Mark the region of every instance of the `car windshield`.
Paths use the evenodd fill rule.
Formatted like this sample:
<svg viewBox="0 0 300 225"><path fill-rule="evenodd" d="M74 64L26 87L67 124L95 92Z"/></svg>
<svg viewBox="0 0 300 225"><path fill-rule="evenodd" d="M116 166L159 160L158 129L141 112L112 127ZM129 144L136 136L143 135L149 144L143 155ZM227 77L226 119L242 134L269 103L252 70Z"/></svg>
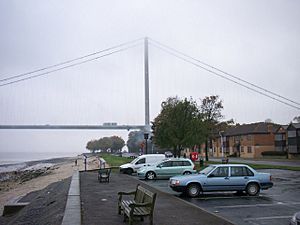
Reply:
<svg viewBox="0 0 300 225"><path fill-rule="evenodd" d="M132 162L131 160L131 164L135 164L140 158L136 157L138 158L135 158Z"/></svg>
<svg viewBox="0 0 300 225"><path fill-rule="evenodd" d="M216 167L214 166L209 166L199 172L199 174L205 174L206 175L210 172Z"/></svg>

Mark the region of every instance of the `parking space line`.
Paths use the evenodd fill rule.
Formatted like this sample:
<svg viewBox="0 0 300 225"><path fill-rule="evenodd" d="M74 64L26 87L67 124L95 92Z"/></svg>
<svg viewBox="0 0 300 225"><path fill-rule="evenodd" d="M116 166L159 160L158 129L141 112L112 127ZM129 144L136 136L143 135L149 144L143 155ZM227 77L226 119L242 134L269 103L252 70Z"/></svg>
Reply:
<svg viewBox="0 0 300 225"><path fill-rule="evenodd" d="M222 206L216 206L213 208L241 208L258 207L268 207L273 206L290 205L299 205L300 203L300 202L292 202L288 203L280 202L276 202L278 203L268 204L261 204L245 205L238 205Z"/></svg>
<svg viewBox="0 0 300 225"><path fill-rule="evenodd" d="M248 198L257 198L268 197L266 196L228 196L224 197L220 196L215 196L217 197L202 197L194 198L192 199L203 200L218 199L233 199Z"/></svg>
<svg viewBox="0 0 300 225"><path fill-rule="evenodd" d="M255 220L253 221L260 220L266 220L279 219L283 219L292 218L292 215L288 215L290 216L277 216L265 217L251 218L247 218L243 220L246 221L251 221Z"/></svg>

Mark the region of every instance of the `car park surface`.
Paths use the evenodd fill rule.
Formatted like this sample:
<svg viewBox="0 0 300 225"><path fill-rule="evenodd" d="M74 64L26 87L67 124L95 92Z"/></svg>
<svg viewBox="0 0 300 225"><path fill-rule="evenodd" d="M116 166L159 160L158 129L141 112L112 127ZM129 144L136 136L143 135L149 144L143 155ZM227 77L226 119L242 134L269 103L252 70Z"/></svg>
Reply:
<svg viewBox="0 0 300 225"><path fill-rule="evenodd" d="M300 171L278 170L273 169L271 170L259 170L257 171L271 173L273 178L274 186L270 189L262 192L257 196L238 195L234 192L211 192L203 194L196 198L190 198L188 197L173 191L169 186L169 180L163 180L147 181L147 184L167 193L171 194L200 207L210 212L221 216L238 225L288 225L294 214L299 211L300 205Z"/></svg>

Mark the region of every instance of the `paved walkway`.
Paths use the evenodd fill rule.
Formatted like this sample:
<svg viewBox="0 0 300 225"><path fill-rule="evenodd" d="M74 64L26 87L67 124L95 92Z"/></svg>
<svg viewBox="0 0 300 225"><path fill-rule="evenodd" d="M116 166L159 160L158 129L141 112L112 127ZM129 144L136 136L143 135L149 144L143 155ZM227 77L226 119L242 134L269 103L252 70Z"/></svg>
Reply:
<svg viewBox="0 0 300 225"><path fill-rule="evenodd" d="M222 218L207 212L172 195L161 192L130 176L117 173L112 173L110 183L99 183L97 179L97 172L81 172L80 177L81 213L83 225L94 225L98 224L105 225L127 225L128 223L123 222L123 216L117 214L117 193L120 191L133 191L138 183L150 190L157 193L157 198L155 206L154 219L154 225L230 225L231 223ZM144 222L138 221L133 224L138 225L146 225L150 222L146 218Z"/></svg>

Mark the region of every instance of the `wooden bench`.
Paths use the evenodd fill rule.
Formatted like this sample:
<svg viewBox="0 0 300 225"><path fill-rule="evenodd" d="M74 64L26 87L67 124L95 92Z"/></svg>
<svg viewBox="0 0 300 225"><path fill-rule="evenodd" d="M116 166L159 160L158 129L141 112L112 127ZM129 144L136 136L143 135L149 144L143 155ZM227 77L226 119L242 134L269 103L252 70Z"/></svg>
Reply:
<svg viewBox="0 0 300 225"><path fill-rule="evenodd" d="M98 180L101 184L102 181L106 182L110 182L109 181L111 170L111 168L102 168L98 170Z"/></svg>
<svg viewBox="0 0 300 225"><path fill-rule="evenodd" d="M150 224L153 225L153 216L154 206L156 198L156 193L153 193L143 187L139 185L137 185L136 190L132 192L120 192L118 193L119 197L118 202L118 212L120 215L123 211L124 217L124 223L128 217L129 221L129 225L132 225L134 218L139 218L143 221L144 217L145 217L149 216ZM125 195L134 195L134 198L130 200L124 200L123 197Z"/></svg>

